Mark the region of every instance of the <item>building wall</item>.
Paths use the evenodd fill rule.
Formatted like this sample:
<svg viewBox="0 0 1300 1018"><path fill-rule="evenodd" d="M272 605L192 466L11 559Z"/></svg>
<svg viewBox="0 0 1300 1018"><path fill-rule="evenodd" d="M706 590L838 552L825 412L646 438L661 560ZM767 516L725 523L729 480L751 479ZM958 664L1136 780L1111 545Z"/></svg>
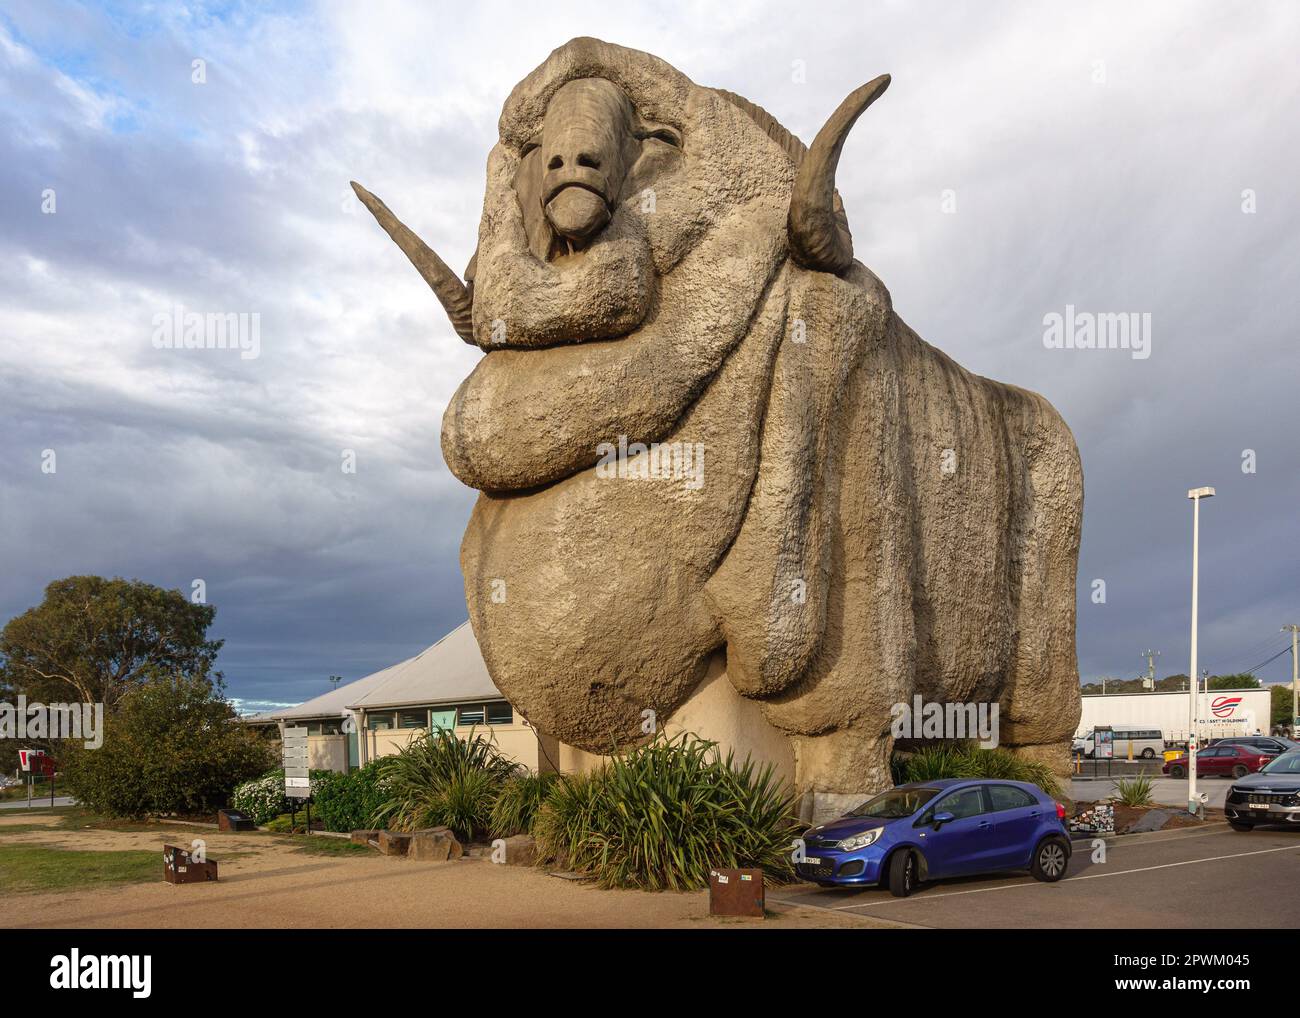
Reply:
<svg viewBox="0 0 1300 1018"><path fill-rule="evenodd" d="M308 737L309 768L327 770L343 773L347 771L347 744L345 735L318 735Z"/></svg>
<svg viewBox="0 0 1300 1018"><path fill-rule="evenodd" d="M544 759L538 751L538 738L534 729L520 720L515 723L506 725L458 726L452 729L457 738L468 739L472 733L491 739L504 755L522 764L531 771L537 771L541 762L544 766ZM365 733L367 741L367 759L372 760L397 753L425 729L392 729L375 731L367 729Z"/></svg>

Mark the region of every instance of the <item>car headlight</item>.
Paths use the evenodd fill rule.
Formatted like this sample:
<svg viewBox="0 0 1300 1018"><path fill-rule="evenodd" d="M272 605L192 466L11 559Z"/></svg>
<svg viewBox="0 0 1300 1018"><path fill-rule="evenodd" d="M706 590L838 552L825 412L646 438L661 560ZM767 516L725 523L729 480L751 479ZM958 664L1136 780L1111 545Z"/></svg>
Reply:
<svg viewBox="0 0 1300 1018"><path fill-rule="evenodd" d="M877 827L851 836L838 842L837 847L842 850L849 851L860 849L873 844L881 835L883 828Z"/></svg>

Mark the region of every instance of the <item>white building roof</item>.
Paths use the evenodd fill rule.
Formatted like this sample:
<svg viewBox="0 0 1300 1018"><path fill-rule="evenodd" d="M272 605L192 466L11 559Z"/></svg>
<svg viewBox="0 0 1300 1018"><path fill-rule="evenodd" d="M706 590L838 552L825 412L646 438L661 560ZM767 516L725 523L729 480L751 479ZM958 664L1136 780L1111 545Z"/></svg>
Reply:
<svg viewBox="0 0 1300 1018"><path fill-rule="evenodd" d="M468 620L416 656L339 687L294 707L264 712L247 719L255 722L334 717L342 716L347 709L373 710L391 707L446 704L470 700L504 699L488 673L470 625Z"/></svg>

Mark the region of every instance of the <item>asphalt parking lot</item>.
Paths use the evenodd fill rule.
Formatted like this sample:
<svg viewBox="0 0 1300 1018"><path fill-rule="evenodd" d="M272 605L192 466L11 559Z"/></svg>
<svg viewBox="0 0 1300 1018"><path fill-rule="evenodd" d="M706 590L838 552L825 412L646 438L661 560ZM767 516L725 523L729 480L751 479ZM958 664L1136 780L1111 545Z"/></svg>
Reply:
<svg viewBox="0 0 1300 1018"><path fill-rule="evenodd" d="M1184 778L1153 777L1151 800L1158 804L1185 808L1188 800L1188 780ZM1074 800L1096 801L1118 796L1118 789L1115 781L1106 779L1082 780L1075 778L1070 785L1070 795ZM1228 792L1234 783L1231 779L1216 776L1198 779L1197 792L1208 795L1207 806L1222 809Z"/></svg>
<svg viewBox="0 0 1300 1018"><path fill-rule="evenodd" d="M1052 885L1020 873L928 883L909 898L896 898L879 888L852 891L803 885L771 892L768 899L930 928L1198 928L1285 928L1300 925L1300 830L1270 827L1246 833L1232 831L1226 824L1107 838L1104 862L1093 862L1093 842L1077 840L1066 878Z"/></svg>

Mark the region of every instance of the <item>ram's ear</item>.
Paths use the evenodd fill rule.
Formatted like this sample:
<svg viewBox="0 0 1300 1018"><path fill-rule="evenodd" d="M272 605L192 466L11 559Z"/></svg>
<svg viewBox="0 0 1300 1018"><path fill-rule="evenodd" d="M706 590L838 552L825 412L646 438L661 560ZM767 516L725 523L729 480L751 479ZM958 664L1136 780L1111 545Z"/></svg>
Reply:
<svg viewBox="0 0 1300 1018"><path fill-rule="evenodd" d="M513 183L523 220L530 251L541 260L548 260L553 253L552 246L555 242L554 233L545 217L542 190L543 171L540 145L530 142L524 149Z"/></svg>

